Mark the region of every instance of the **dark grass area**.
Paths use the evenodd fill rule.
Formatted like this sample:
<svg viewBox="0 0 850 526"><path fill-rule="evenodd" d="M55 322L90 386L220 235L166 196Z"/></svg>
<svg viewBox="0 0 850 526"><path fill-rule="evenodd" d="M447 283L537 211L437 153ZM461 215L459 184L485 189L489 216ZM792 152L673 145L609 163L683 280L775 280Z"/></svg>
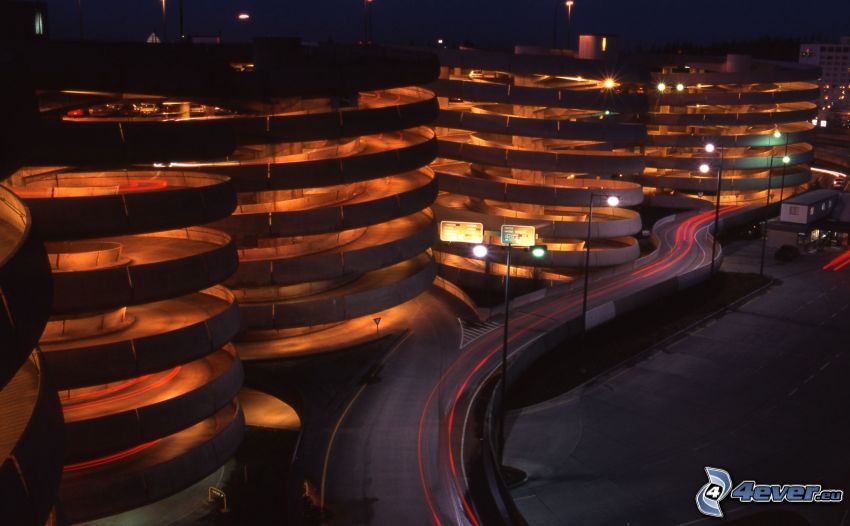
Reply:
<svg viewBox="0 0 850 526"><path fill-rule="evenodd" d="M215 524L220 525L249 525L272 524L282 526L287 523L286 495L291 458L298 438L298 432L286 430L246 426L244 439L235 456L237 467L226 481L223 488L227 495L230 512L217 514Z"/></svg>
<svg viewBox="0 0 850 526"><path fill-rule="evenodd" d="M673 296L654 302L614 320L589 332L582 341L575 339L568 340L548 353L528 370L513 387L508 396L508 408L513 409L529 406L558 396L647 349L761 287L770 281L756 274L720 272L712 279Z"/></svg>

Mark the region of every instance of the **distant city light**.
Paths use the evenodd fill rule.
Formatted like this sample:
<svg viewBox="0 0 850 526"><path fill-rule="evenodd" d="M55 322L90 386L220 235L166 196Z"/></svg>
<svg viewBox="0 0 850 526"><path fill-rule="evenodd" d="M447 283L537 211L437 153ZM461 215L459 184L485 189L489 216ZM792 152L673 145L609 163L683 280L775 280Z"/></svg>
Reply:
<svg viewBox="0 0 850 526"><path fill-rule="evenodd" d="M237 16L238 19L243 21L248 20L251 18L249 13L243 12L241 14L240 12Z"/></svg>
<svg viewBox="0 0 850 526"><path fill-rule="evenodd" d="M472 252L475 257L479 258L483 258L487 256L488 252L488 248L484 245L477 245L473 247Z"/></svg>
<svg viewBox="0 0 850 526"><path fill-rule="evenodd" d="M677 83L676 86L676 91L681 92L685 90L685 85L681 83Z"/></svg>
<svg viewBox="0 0 850 526"><path fill-rule="evenodd" d="M710 168L708 164L707 164L704 163L699 166L699 171L704 174L708 173L710 170Z"/></svg>
<svg viewBox="0 0 850 526"><path fill-rule="evenodd" d="M712 143L707 143L705 146L705 151L708 153L712 153L714 152L716 148L714 144Z"/></svg>
<svg viewBox="0 0 850 526"><path fill-rule="evenodd" d="M437 39L437 43L438 45L442 45L444 44L444 40L442 38L438 38L440 39Z"/></svg>

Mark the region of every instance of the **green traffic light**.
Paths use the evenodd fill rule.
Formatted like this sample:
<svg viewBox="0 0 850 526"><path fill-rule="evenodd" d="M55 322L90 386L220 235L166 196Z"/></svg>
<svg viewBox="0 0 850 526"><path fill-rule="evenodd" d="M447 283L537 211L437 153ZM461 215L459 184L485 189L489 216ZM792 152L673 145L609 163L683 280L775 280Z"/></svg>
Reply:
<svg viewBox="0 0 850 526"><path fill-rule="evenodd" d="M545 246L535 246L531 248L531 253L533 257L537 258L541 258L545 256L547 252L547 250Z"/></svg>

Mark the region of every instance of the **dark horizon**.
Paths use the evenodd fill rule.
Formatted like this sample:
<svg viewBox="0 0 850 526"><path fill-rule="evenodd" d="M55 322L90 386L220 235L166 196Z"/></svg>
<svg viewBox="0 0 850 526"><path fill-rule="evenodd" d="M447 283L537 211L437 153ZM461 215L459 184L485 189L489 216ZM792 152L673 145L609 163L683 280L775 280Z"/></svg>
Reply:
<svg viewBox="0 0 850 526"><path fill-rule="evenodd" d="M850 32L850 2L816 0L803 4L782 0L769 2L765 0L695 2L663 0L654 3L651 11L645 3L622 0L599 2L577 0L573 10L571 34L596 33L620 35L622 48L653 47L673 42L708 44L731 40L747 40L767 35L799 38L820 35L831 40ZM502 48L518 44L549 46L552 41L555 2L547 0L524 2L501 0L375 0L372 7L375 42L422 45L443 37L449 45L470 41L481 47ZM308 3L274 2L267 0L184 0L185 33L192 35L221 35L224 41L248 40L253 36L297 36L309 41L357 42L363 35L362 3L358 0L317 0ZM85 39L143 41L151 32L162 33L161 4L158 0L130 3L105 0L81 0ZM47 0L51 37L59 39L76 39L79 34L77 0ZM178 0L167 0L167 37L175 41L178 31ZM559 0L558 43L563 46L566 32L566 10ZM250 22L238 22L235 17L240 11L252 14Z"/></svg>

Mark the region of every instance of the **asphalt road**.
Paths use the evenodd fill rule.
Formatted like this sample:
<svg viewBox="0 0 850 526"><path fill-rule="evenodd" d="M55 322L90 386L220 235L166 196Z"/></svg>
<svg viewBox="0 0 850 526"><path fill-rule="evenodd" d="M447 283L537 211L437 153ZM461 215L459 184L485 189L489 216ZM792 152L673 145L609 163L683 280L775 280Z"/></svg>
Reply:
<svg viewBox="0 0 850 526"><path fill-rule="evenodd" d="M850 335L850 267L835 271L821 267L839 253L833 250L781 265L769 259L766 273L781 280L779 284L633 364L621 366L561 396L512 415L505 462L528 472L530 481L511 492L530 525L628 525L722 524L726 521L701 516L695 507L695 494L706 482L705 465L729 470L734 483L749 479L768 484L823 484L825 488L850 489L850 420L847 343ZM812 524L846 525L848 504L787 504L784 508L804 516ZM758 242L730 246L724 265L729 270L758 272ZM781 506L774 504L739 504L726 499L722 505L727 521Z"/></svg>
<svg viewBox="0 0 850 526"><path fill-rule="evenodd" d="M462 314L438 297L428 293L416 301L418 311L411 313L412 334L383 359L379 382L368 384L355 392L347 405L336 412L339 417L333 431L320 492L334 524L480 524L469 498L463 459L470 400L481 384L498 370L502 333L497 326L461 350L459 327L455 317ZM595 281L590 298L590 320L608 312L611 299L626 297L649 286L695 269L705 268L710 259L711 245L708 229L713 219L713 211L663 223L656 231L662 241L658 259L635 270ZM511 354L580 315L581 289L555 291L543 300L511 313Z"/></svg>

